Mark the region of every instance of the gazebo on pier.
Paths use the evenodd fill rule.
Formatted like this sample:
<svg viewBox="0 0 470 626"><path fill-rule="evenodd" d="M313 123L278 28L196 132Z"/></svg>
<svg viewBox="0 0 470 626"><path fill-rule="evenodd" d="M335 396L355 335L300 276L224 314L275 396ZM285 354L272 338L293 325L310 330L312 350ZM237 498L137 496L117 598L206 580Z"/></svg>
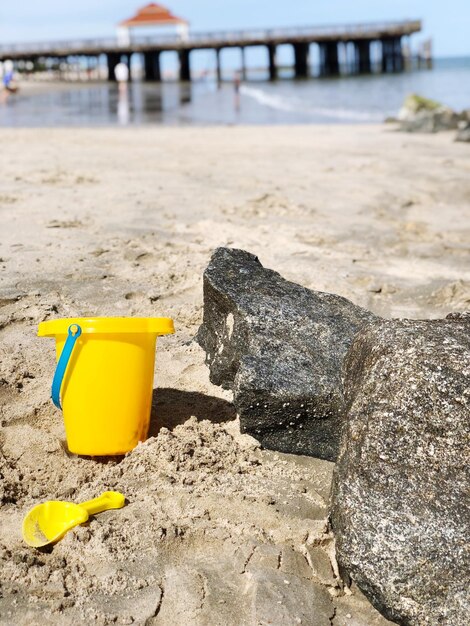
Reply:
<svg viewBox="0 0 470 626"><path fill-rule="evenodd" d="M134 16L119 23L117 29L118 42L123 46L128 46L135 42L134 39L145 37L153 40L173 38L183 41L188 38L189 28L189 22L172 14L170 10L163 6L155 3L151 3L141 8L140 8Z"/></svg>
<svg viewBox="0 0 470 626"><path fill-rule="evenodd" d="M149 3L137 11L135 15L119 23L117 27L117 38L118 46L122 48L130 66L130 55L126 51L134 45L147 47L151 48L143 51L144 69L145 80L161 81L160 55L161 51L160 46L171 45L181 46L188 40L189 32L189 22L173 14L170 10L163 6L155 3ZM118 52L108 54L108 71L110 79L114 80L114 68L123 56ZM189 64L186 73L189 77ZM179 51L180 58L183 52ZM184 58L188 57L187 53Z"/></svg>

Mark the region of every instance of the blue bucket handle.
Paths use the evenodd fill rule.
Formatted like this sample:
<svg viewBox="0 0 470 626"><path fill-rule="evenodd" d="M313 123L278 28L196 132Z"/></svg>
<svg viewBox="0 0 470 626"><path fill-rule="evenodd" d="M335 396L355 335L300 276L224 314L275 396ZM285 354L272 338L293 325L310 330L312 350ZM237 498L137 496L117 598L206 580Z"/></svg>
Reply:
<svg viewBox="0 0 470 626"><path fill-rule="evenodd" d="M61 410L62 410L60 395L63 381L70 358L77 339L81 336L82 330L78 324L71 324L68 329L68 335L57 364L52 384L51 394L51 398L55 406Z"/></svg>

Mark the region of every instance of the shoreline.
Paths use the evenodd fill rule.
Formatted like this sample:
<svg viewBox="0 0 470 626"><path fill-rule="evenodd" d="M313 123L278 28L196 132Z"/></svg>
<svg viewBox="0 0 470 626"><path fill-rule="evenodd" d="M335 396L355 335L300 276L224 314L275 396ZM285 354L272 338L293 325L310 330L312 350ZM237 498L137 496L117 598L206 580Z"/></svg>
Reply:
<svg viewBox="0 0 470 626"><path fill-rule="evenodd" d="M467 76L470 67L456 60L434 70L390 75L365 75L336 79L315 79L300 81L281 79L274 83L266 81L247 81L242 83L239 92L235 91L233 83L224 82L219 90L212 80L183 83L168 81L157 83L132 81L127 91L118 92L117 85L105 81L95 82L24 81L22 92L10 98L7 106L0 106L0 127L29 127L48 126L73 127L180 125L247 125L254 126L320 124L379 124L388 118L396 116L406 97L413 93L441 102L459 112L469 107L470 99Z"/></svg>

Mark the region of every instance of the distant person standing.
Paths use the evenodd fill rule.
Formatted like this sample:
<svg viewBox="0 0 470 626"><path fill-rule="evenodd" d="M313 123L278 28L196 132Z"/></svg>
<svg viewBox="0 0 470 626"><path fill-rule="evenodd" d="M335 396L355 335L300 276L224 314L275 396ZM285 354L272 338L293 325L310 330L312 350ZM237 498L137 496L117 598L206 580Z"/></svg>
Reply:
<svg viewBox="0 0 470 626"><path fill-rule="evenodd" d="M14 75L13 71L6 71L3 77L3 84L5 88L9 91L13 91L13 85Z"/></svg>
<svg viewBox="0 0 470 626"><path fill-rule="evenodd" d="M129 69L127 65L123 62L119 62L115 67L114 72L115 78L119 86L119 90L125 91L127 90L127 86L129 79Z"/></svg>
<svg viewBox="0 0 470 626"><path fill-rule="evenodd" d="M10 61L6 61L3 65L3 75L2 79L3 87L8 93L14 93L19 89L14 83L15 74L14 73L13 63Z"/></svg>
<svg viewBox="0 0 470 626"><path fill-rule="evenodd" d="M128 92L129 70L128 66L125 63L121 62L115 66L114 73L115 77L118 84L119 92L118 107L117 111L119 123L126 126L129 122L130 114Z"/></svg>
<svg viewBox="0 0 470 626"><path fill-rule="evenodd" d="M233 85L234 83L234 101L235 109L238 113L240 110L240 94L241 80L241 76L240 72L236 72L235 71Z"/></svg>

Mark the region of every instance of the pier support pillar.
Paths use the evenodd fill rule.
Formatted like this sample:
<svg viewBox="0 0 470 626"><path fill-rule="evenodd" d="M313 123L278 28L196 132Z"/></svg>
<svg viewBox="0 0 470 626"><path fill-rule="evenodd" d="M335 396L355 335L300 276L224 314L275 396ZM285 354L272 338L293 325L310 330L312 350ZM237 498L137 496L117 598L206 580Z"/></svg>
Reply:
<svg viewBox="0 0 470 626"><path fill-rule="evenodd" d="M108 77L108 81L116 82L115 74L114 72L115 68L120 61L120 55L117 53L108 53L107 55Z"/></svg>
<svg viewBox="0 0 470 626"><path fill-rule="evenodd" d="M181 82L187 82L191 81L190 58L190 50L184 49L179 51L179 58L180 66L179 77Z"/></svg>
<svg viewBox="0 0 470 626"><path fill-rule="evenodd" d="M404 61L401 37L382 39L382 72L401 72L404 68Z"/></svg>
<svg viewBox="0 0 470 626"><path fill-rule="evenodd" d="M355 67L357 73L362 74L367 74L371 73L372 69L371 62L370 45L370 41L366 40L362 40L354 42L356 59Z"/></svg>
<svg viewBox="0 0 470 626"><path fill-rule="evenodd" d="M131 53L124 55L124 60L123 62L127 65L129 72L129 81L130 83L133 79L131 69L131 63L132 53Z"/></svg>
<svg viewBox="0 0 470 626"><path fill-rule="evenodd" d="M293 46L294 50L295 66L295 78L307 78L310 72L309 55L310 47L308 43L298 43Z"/></svg>
<svg viewBox="0 0 470 626"><path fill-rule="evenodd" d="M320 44L320 75L324 77L333 76L339 76L339 69L338 42L326 42Z"/></svg>
<svg viewBox="0 0 470 626"><path fill-rule="evenodd" d="M394 53L394 71L399 72L403 72L405 64L401 36L394 39L393 49Z"/></svg>
<svg viewBox="0 0 470 626"><path fill-rule="evenodd" d="M144 73L145 81L153 81L160 82L161 80L160 51L152 52L144 52Z"/></svg>
<svg viewBox="0 0 470 626"><path fill-rule="evenodd" d="M395 71L395 65L394 54L395 56L394 47L394 39L389 38L382 40L382 72L387 73Z"/></svg>
<svg viewBox="0 0 470 626"><path fill-rule="evenodd" d="M268 44L269 68L269 80L273 81L277 80L278 76L278 71L276 57L277 47L273 44Z"/></svg>
<svg viewBox="0 0 470 626"><path fill-rule="evenodd" d="M217 81L218 85L220 85L222 81L222 77L221 60L220 58L221 54L221 49L218 48L215 50L216 54L216 71Z"/></svg>
<svg viewBox="0 0 470 626"><path fill-rule="evenodd" d="M245 47L241 47L241 79L245 82L247 78L246 61L246 51Z"/></svg>
<svg viewBox="0 0 470 626"><path fill-rule="evenodd" d="M385 39L381 39L382 53L382 62L381 64L382 68L382 72L385 73L389 71L389 60L390 54L389 47L390 49L390 44L389 40Z"/></svg>

